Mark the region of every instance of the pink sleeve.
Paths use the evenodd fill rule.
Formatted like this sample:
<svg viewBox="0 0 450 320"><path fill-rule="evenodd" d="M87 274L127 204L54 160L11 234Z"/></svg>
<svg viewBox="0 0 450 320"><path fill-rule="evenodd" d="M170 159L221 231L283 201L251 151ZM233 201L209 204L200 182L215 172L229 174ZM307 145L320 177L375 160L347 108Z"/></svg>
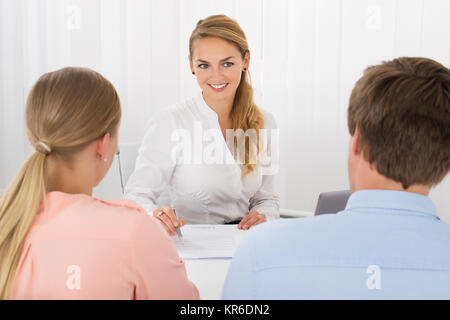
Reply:
<svg viewBox="0 0 450 320"><path fill-rule="evenodd" d="M199 299L199 294L198 290L194 284L188 280L183 260L179 256L174 242L157 220L152 217L143 214L139 214L136 220L135 232L132 241L132 266L136 273L135 294L135 299L183 299L188 300Z"/></svg>

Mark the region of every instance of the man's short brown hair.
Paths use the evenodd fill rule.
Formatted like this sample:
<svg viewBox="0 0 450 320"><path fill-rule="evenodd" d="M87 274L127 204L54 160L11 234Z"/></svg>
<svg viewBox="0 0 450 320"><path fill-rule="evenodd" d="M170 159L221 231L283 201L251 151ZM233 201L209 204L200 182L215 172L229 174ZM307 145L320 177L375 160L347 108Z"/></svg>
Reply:
<svg viewBox="0 0 450 320"><path fill-rule="evenodd" d="M360 134L360 142L359 146L365 159L381 174L388 178L401 183L405 189L412 185L418 184L432 186L441 182L450 170L450 70L437 62L426 58L405 58L400 58L367 68L362 76L356 84L351 94L348 112L348 127L352 137L357 127Z"/></svg>

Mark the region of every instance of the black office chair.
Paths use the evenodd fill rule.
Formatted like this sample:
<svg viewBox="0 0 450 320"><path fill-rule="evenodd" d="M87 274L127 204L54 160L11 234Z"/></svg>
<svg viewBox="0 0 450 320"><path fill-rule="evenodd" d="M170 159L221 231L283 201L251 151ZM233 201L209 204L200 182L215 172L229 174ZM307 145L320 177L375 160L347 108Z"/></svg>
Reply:
<svg viewBox="0 0 450 320"><path fill-rule="evenodd" d="M325 192L320 194L318 200L315 212L315 215L318 215L326 213L336 213L345 209L348 199L350 196L350 190L341 190L343 191Z"/></svg>

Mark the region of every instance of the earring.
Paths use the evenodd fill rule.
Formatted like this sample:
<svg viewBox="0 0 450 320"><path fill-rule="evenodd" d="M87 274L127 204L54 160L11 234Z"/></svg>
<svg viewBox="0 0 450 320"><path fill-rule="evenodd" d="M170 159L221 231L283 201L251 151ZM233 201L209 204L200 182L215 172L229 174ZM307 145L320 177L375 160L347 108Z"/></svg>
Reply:
<svg viewBox="0 0 450 320"><path fill-rule="evenodd" d="M105 157L104 160L105 163L109 160Z"/></svg>
<svg viewBox="0 0 450 320"><path fill-rule="evenodd" d="M192 72L193 75L195 75L195 72Z"/></svg>
<svg viewBox="0 0 450 320"><path fill-rule="evenodd" d="M244 72L248 71L247 70L247 68L244 68Z"/></svg>

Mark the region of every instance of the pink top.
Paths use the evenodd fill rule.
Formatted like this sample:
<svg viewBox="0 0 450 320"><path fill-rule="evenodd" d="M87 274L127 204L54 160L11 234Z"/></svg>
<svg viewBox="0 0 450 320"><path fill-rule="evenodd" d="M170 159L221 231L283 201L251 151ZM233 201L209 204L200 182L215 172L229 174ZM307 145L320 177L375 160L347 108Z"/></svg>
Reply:
<svg viewBox="0 0 450 320"><path fill-rule="evenodd" d="M106 201L79 194L75 195L58 192L49 192L47 196L47 210L40 209L26 238L13 285L12 299L199 299L198 289L187 278L185 267L177 252L174 242L156 219L147 215L138 205L130 201Z"/></svg>

